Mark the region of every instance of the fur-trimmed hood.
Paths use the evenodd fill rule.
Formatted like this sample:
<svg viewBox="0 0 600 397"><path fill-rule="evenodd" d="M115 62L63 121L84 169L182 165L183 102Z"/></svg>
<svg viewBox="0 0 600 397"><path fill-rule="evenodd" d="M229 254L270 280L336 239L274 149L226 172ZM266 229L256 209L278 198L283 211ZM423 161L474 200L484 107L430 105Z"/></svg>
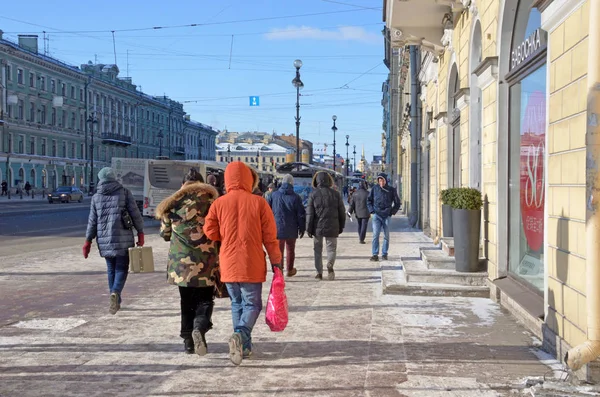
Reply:
<svg viewBox="0 0 600 397"><path fill-rule="evenodd" d="M257 172L253 167L249 166L248 167L252 174L253 179L252 192L254 192L257 188L259 186L260 178Z"/></svg>
<svg viewBox="0 0 600 397"><path fill-rule="evenodd" d="M313 177L312 184L313 188L322 187L328 187L330 188L334 186L334 180L332 176L328 173L323 171L318 171Z"/></svg>
<svg viewBox="0 0 600 397"><path fill-rule="evenodd" d="M179 190L172 195L161 202L157 207L155 215L156 219L161 219L166 214L172 210L179 201L187 195L194 194L196 195L201 194L208 194L212 200L218 199L219 195L217 191L213 186L199 182L187 182Z"/></svg>

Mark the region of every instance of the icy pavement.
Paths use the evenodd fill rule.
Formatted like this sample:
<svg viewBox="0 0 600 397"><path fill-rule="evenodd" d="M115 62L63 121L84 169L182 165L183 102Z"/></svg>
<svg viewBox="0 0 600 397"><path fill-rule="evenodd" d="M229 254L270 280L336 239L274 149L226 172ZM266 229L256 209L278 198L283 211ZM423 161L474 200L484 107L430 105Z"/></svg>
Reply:
<svg viewBox="0 0 600 397"><path fill-rule="evenodd" d="M184 354L182 341L179 337L179 304L177 288L166 284L164 272L167 245L154 236L147 236L147 243L154 247L156 272L152 274L131 274L125 289L123 309L114 316L109 314L103 261L95 253L86 261L80 258L80 248L59 248L45 254L32 255L24 266L26 255L5 257L0 265L0 297L6 310L7 299L46 299L44 310L25 309L12 314L0 329L0 396L361 396L456 397L525 395L526 388L512 389L527 377L552 377L553 369L541 363L536 353L534 337L490 299L381 295L380 263L369 262L370 245L359 245L353 223L340 238L335 281L315 281L311 239L299 240L297 251L298 274L286 281L290 313L289 324L283 333L271 333L265 323L263 311L254 332L254 355L239 367L232 366L228 358L227 341L232 331L228 301L218 299L213 317L214 327L207 335L209 354L203 357ZM417 256L419 246L428 241L421 232L396 231L391 236L390 267L402 256ZM394 219L394 230L399 230L406 222L402 219ZM41 293L50 286L57 286L56 295ZM263 289L265 301L270 284L268 280Z"/></svg>

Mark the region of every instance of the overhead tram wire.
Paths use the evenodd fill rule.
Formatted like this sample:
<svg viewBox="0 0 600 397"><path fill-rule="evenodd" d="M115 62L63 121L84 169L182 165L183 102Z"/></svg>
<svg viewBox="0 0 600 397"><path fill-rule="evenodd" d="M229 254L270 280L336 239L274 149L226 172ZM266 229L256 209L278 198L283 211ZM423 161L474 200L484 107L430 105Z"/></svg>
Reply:
<svg viewBox="0 0 600 397"><path fill-rule="evenodd" d="M67 33L77 34L98 33L124 32L145 31L150 31L172 29L209 26L244 23L251 22L261 22L271 20L275 20L306 17L338 14L364 11L369 10L377 10L381 8L371 7L373 8L365 8L345 10L327 11L322 12L270 17L255 18L238 20L200 23L177 25L158 26L139 28L116 29L96 30L90 30L70 31L58 30L64 34ZM15 22L23 23L46 28L49 29L55 29L4 16L0 16L0 18L11 20Z"/></svg>

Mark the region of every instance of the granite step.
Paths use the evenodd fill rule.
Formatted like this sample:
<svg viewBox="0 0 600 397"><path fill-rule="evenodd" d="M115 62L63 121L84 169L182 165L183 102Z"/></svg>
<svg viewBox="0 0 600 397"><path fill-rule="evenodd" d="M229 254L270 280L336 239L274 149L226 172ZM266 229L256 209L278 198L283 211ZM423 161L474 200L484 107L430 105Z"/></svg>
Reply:
<svg viewBox="0 0 600 397"><path fill-rule="evenodd" d="M426 296L479 297L489 297L489 290L488 286L464 285L445 283L414 282L407 280L406 267L415 269L424 264L420 261L403 261L401 265L393 267L386 266L382 263L382 289L384 294Z"/></svg>
<svg viewBox="0 0 600 397"><path fill-rule="evenodd" d="M407 282L424 283L454 284L468 286L487 286L488 272L458 272L453 269L442 269L428 268L424 262L420 261L410 261L403 264Z"/></svg>
<svg viewBox="0 0 600 397"><path fill-rule="evenodd" d="M447 256L454 257L454 238L450 237L445 237L441 239L441 244L442 250Z"/></svg>
<svg viewBox="0 0 600 397"><path fill-rule="evenodd" d="M439 269L454 270L456 265L455 262L455 258L447 255L444 251L438 249L434 250L429 249L425 250L420 250L421 258L426 267L430 269Z"/></svg>

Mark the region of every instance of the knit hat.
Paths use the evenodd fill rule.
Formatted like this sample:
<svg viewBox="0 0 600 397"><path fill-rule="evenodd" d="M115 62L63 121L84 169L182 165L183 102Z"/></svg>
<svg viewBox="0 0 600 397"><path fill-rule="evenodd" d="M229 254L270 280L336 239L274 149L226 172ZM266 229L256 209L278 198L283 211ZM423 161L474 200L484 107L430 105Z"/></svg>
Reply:
<svg viewBox="0 0 600 397"><path fill-rule="evenodd" d="M116 175L114 171L111 167L103 167L98 174L98 178L101 182L104 181L115 181L117 180Z"/></svg>
<svg viewBox="0 0 600 397"><path fill-rule="evenodd" d="M276 187L277 186L273 183L270 183L268 186L269 189L275 189Z"/></svg>
<svg viewBox="0 0 600 397"><path fill-rule="evenodd" d="M285 174L282 179L282 183L287 183L291 185L295 184L294 183L294 179L292 175L290 174Z"/></svg>

